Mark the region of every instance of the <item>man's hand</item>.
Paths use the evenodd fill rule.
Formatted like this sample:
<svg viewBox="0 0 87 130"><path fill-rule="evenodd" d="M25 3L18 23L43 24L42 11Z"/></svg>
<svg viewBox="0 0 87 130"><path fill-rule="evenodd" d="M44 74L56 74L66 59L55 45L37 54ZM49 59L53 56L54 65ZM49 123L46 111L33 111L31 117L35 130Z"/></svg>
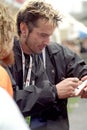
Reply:
<svg viewBox="0 0 87 130"><path fill-rule="evenodd" d="M77 78L76 77L74 78L67 78L62 81L56 85L57 93L58 93L58 97L61 99L71 97L76 97L75 92L75 88L79 87L77 86L79 85L83 82L81 81Z"/></svg>
<svg viewBox="0 0 87 130"><path fill-rule="evenodd" d="M85 87L83 90L80 95L81 95L81 98L87 98L87 83ZM82 76L81 81L83 81L87 80L87 75L83 77Z"/></svg>

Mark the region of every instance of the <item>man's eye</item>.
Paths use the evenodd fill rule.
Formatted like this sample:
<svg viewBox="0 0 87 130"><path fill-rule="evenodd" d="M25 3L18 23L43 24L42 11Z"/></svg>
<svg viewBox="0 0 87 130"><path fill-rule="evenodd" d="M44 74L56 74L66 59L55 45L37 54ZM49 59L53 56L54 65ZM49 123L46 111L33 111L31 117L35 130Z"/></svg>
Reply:
<svg viewBox="0 0 87 130"><path fill-rule="evenodd" d="M47 37L47 35L45 34L41 34L41 37Z"/></svg>

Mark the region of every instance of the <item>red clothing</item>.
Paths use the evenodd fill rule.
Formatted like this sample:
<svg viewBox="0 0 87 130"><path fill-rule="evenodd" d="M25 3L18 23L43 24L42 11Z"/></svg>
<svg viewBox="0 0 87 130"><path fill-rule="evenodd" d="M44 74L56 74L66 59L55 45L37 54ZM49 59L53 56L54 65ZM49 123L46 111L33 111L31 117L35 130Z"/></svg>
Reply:
<svg viewBox="0 0 87 130"><path fill-rule="evenodd" d="M0 87L1 87L5 89L6 89L6 90L13 98L13 91L11 81L9 76L5 69L1 66L0 67Z"/></svg>

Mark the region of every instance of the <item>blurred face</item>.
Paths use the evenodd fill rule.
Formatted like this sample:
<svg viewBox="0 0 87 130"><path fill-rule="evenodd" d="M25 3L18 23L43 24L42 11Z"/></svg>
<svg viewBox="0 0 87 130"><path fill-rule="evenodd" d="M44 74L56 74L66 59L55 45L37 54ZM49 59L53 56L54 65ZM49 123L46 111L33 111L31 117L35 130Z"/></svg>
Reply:
<svg viewBox="0 0 87 130"><path fill-rule="evenodd" d="M48 45L50 41L50 37L52 34L55 28L55 27L48 23L47 23L41 19L39 20L38 21L38 26L33 28L33 29L31 33L27 33L27 38L26 42L27 48L26 48L28 52L29 50L29 53L34 53L38 54L42 52L40 51L44 50L42 49L46 47L46 45Z"/></svg>

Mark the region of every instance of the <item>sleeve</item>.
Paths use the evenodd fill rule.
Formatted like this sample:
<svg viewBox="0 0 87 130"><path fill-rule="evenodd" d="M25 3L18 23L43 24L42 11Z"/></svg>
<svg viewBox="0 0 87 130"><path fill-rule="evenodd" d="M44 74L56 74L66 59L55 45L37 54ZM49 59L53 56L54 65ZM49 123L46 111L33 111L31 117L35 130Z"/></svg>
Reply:
<svg viewBox="0 0 87 130"><path fill-rule="evenodd" d="M13 97L13 93L12 84L10 78L8 74L4 68L0 66L0 86L3 88Z"/></svg>
<svg viewBox="0 0 87 130"><path fill-rule="evenodd" d="M33 73L32 77L36 78L35 79L35 85L31 85L26 87L27 88L21 89L22 90L16 89L14 96L15 94L15 100L24 116L26 116L30 114L31 115L44 110L44 108L49 107L49 105L53 105L51 104L55 102L56 93L56 89L55 85L53 85L50 83L46 74L46 72L43 66L43 64L39 58L35 58L35 62L34 62L35 64L33 70L32 74ZM17 89L17 86L16 87Z"/></svg>
<svg viewBox="0 0 87 130"><path fill-rule="evenodd" d="M36 82L35 84L38 89L42 89L41 90L39 94L38 98L36 102L33 106L31 110L31 114L34 113L32 114L37 114L37 112L43 111L45 109L50 108L48 107L52 106L52 104L56 102L56 97L57 93L55 85L51 84L51 83L48 79L46 72L46 70L44 68L43 63L40 57L34 59L38 61L33 62L35 63L35 72L33 69L33 74L34 74L36 78Z"/></svg>
<svg viewBox="0 0 87 130"><path fill-rule="evenodd" d="M70 50L66 48L66 49L63 50L63 53L65 62L67 69L66 68L67 72L66 70L67 77L76 77L80 78L84 76L85 75L87 75L87 66L85 62L80 56L75 53L74 53Z"/></svg>
<svg viewBox="0 0 87 130"><path fill-rule="evenodd" d="M52 105L52 103L56 102L55 101L56 95L56 89L55 85L52 85L48 80L44 80L42 81L44 75L45 77L45 72L41 75L42 74L38 75L41 77L38 80L36 85L31 85L27 87L22 90L16 90L15 94L15 98L16 102L18 105L21 111L25 117L29 115L33 115L39 112L39 111L43 111L46 108Z"/></svg>

